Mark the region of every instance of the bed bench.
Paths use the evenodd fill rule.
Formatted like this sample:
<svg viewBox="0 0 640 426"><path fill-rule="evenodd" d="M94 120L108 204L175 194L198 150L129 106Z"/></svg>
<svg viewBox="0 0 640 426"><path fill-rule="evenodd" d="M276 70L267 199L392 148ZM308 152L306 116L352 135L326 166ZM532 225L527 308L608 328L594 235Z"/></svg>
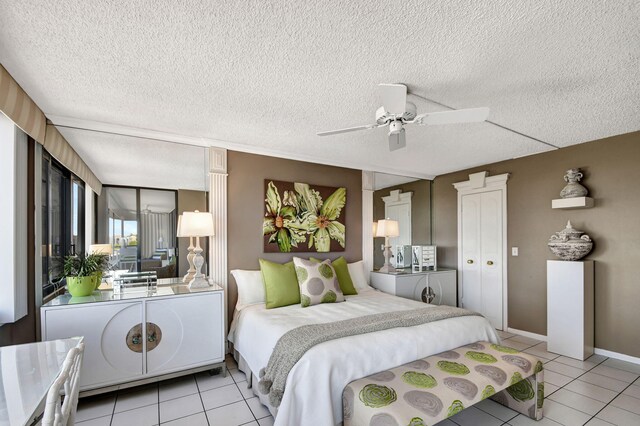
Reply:
<svg viewBox="0 0 640 426"><path fill-rule="evenodd" d="M354 381L347 385L343 393L344 426L386 426L407 425L411 426L432 425L451 416L476 403L488 398L537 420L541 420L544 395L543 363L536 357L511 348L486 342L477 342L419 360Z"/></svg>

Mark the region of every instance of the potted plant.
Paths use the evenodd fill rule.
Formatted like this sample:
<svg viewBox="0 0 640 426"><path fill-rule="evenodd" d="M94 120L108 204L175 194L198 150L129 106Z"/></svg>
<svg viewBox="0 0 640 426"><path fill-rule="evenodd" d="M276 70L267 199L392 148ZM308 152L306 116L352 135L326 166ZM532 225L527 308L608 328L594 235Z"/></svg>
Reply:
<svg viewBox="0 0 640 426"><path fill-rule="evenodd" d="M101 253L93 253L88 255L87 256L87 261L95 265L95 271L93 275L95 279L95 290L97 290L101 284L104 270L107 268L109 260L109 255Z"/></svg>
<svg viewBox="0 0 640 426"><path fill-rule="evenodd" d="M78 255L69 255L64 258L63 269L64 276L66 277L67 289L72 296L77 297L87 296L93 293L95 289L95 272L97 271L98 265L95 258L82 254Z"/></svg>

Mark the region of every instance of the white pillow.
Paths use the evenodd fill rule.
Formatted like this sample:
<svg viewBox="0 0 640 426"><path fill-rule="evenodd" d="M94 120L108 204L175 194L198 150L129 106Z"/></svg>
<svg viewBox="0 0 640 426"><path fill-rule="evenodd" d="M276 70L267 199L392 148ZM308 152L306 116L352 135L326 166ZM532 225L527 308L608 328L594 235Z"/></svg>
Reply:
<svg viewBox="0 0 640 426"><path fill-rule="evenodd" d="M240 309L245 306L260 303L266 303L265 290L261 270L241 270L237 269L230 272L232 274L237 284L238 292L238 301L237 299L236 309Z"/></svg>
<svg viewBox="0 0 640 426"><path fill-rule="evenodd" d="M363 291L371 290L373 288L369 286L365 269L364 261L359 261L352 263L348 263L348 270L352 280L357 292L360 293Z"/></svg>

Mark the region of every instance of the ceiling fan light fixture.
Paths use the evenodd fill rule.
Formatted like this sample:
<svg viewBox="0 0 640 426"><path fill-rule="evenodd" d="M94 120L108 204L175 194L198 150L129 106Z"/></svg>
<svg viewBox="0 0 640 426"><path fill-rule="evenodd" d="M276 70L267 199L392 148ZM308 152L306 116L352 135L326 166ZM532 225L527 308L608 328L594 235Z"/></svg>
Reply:
<svg viewBox="0 0 640 426"><path fill-rule="evenodd" d="M402 121L397 120L396 121L392 121L389 125L389 135L392 135L404 132L403 125Z"/></svg>
<svg viewBox="0 0 640 426"><path fill-rule="evenodd" d="M400 132L394 133L389 133L389 150L394 151L406 147L405 129L401 128Z"/></svg>

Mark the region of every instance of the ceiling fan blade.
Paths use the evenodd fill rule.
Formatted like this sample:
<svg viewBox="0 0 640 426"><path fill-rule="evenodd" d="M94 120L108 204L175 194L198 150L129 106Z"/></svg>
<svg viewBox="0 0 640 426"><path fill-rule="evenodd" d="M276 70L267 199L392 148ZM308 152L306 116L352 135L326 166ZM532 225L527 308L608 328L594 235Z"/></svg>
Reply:
<svg viewBox="0 0 640 426"><path fill-rule="evenodd" d="M400 115L404 113L406 107L407 87L402 84L379 84L382 103L383 106L388 113Z"/></svg>
<svg viewBox="0 0 640 426"><path fill-rule="evenodd" d="M423 125L436 125L462 123L475 122L481 122L487 120L490 110L486 106L481 108L475 108L440 112L420 114L411 122Z"/></svg>
<svg viewBox="0 0 640 426"><path fill-rule="evenodd" d="M355 131L366 130L376 128L380 126L376 124L371 124L373 125L366 125L354 127L339 129L330 131L318 132L317 135L320 136L326 136L338 134L351 132Z"/></svg>

